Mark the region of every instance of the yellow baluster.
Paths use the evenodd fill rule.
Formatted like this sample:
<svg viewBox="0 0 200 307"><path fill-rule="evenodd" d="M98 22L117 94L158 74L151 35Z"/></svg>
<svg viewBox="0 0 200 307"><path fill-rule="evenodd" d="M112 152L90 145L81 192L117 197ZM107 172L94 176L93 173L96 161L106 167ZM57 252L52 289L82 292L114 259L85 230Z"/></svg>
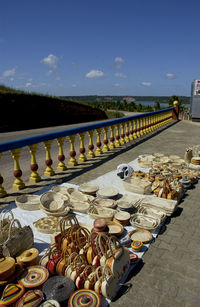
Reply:
<svg viewBox="0 0 200 307"><path fill-rule="evenodd" d="M103 152L101 148L101 133L102 129L100 128L98 129L96 129L97 139L96 145L97 147L95 152L95 156L96 154L97 156L103 154Z"/></svg>
<svg viewBox="0 0 200 307"><path fill-rule="evenodd" d="M140 119L140 136L143 136L144 135L143 130L143 119Z"/></svg>
<svg viewBox="0 0 200 307"><path fill-rule="evenodd" d="M145 136L146 132L146 124L145 117L144 117L142 122L143 124L143 133Z"/></svg>
<svg viewBox="0 0 200 307"><path fill-rule="evenodd" d="M64 162L65 158L64 152L63 151L63 147L65 139L65 137L60 137L62 138L57 138L58 147L59 149L58 158L59 162L57 168L58 171L64 171L68 168L67 167Z"/></svg>
<svg viewBox="0 0 200 307"><path fill-rule="evenodd" d="M149 131L149 117L146 117L146 121L145 119L146 125L146 132L148 135Z"/></svg>
<svg viewBox="0 0 200 307"><path fill-rule="evenodd" d="M81 162L85 162L87 159L85 155L85 151L84 142L85 132L79 134L80 142L80 147L79 152L80 150L80 155L78 161Z"/></svg>
<svg viewBox="0 0 200 307"><path fill-rule="evenodd" d="M137 137L137 126L136 125L137 121L135 119L133 122L133 138L136 139L137 139L138 135Z"/></svg>
<svg viewBox="0 0 200 307"><path fill-rule="evenodd" d="M16 149L12 150L11 150L13 161L14 159L14 173L13 173L16 178L13 185L13 189L18 190L23 189L25 188L25 184L24 183L20 177L22 176L22 172L20 168L19 160L21 148Z"/></svg>
<svg viewBox="0 0 200 307"><path fill-rule="evenodd" d="M110 129L110 143L109 147L110 149L114 149L115 148L114 139L115 141L114 134L114 126L111 126Z"/></svg>
<svg viewBox="0 0 200 307"><path fill-rule="evenodd" d="M78 164L75 158L76 154L75 148L74 145L76 135L71 135L70 137L69 135L70 145L70 160L68 164L70 166L76 166Z"/></svg>
<svg viewBox="0 0 200 307"><path fill-rule="evenodd" d="M38 165L36 161L36 151L38 144L33 144L35 145L31 145L29 146L29 150L31 157L31 163L30 168L32 172L30 177L29 180L31 182L35 183L41 181L41 178L37 172L38 168Z"/></svg>
<svg viewBox="0 0 200 307"><path fill-rule="evenodd" d="M103 141L104 145L102 150L104 151L102 152L108 152L110 150L108 144L108 134L107 136L108 132L108 127L104 127L104 140Z"/></svg>
<svg viewBox="0 0 200 307"><path fill-rule="evenodd" d="M46 158L45 163L47 167L46 168L45 173L44 171L44 176L48 176L47 177L55 175L55 173L52 167L50 166L54 163L53 162L51 158L51 153L50 155L52 140L48 140L50 141L45 141L44 144L45 149L46 153Z"/></svg>
<svg viewBox="0 0 200 307"><path fill-rule="evenodd" d="M120 127L118 123L116 126L116 135L115 139L116 137L115 146L118 147L121 145L120 138L120 134L119 130L120 132Z"/></svg>
<svg viewBox="0 0 200 307"><path fill-rule="evenodd" d="M125 141L126 143L130 142L129 133L129 124L128 120L125 124L125 128L126 126L125 131Z"/></svg>
<svg viewBox="0 0 200 307"><path fill-rule="evenodd" d="M95 131L90 130L92 131L88 131L89 140L89 144L88 147L89 151L87 157L90 158L94 158L95 156L94 151L93 153L94 148L93 141L93 132Z"/></svg>
<svg viewBox="0 0 200 307"><path fill-rule="evenodd" d="M133 128L133 121L130 121L130 132L129 137L130 141L134 140L133 133L134 133Z"/></svg>
<svg viewBox="0 0 200 307"><path fill-rule="evenodd" d="M7 195L7 193L2 185L4 180L3 179L3 178L0 172L0 198L5 197L3 196ZM1 152L0 155L0 159L2 155L2 154Z"/></svg>
<svg viewBox="0 0 200 307"><path fill-rule="evenodd" d="M122 145L125 144L125 138L124 140L125 135L124 130L124 123L123 123L120 125L121 129L121 137L120 142Z"/></svg>
<svg viewBox="0 0 200 307"><path fill-rule="evenodd" d="M139 139L140 135L140 121L141 120L137 119L137 136Z"/></svg>

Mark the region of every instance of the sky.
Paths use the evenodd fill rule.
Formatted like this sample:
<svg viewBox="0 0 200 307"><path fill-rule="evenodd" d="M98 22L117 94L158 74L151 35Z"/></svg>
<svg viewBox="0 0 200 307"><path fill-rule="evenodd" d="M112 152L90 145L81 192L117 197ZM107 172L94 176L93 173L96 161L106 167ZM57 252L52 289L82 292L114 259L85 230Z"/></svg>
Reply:
<svg viewBox="0 0 200 307"><path fill-rule="evenodd" d="M200 43L200 0L174 0L82 0L7 0L1 2L0 19L0 84L27 91L62 96L96 95L165 96L177 95L190 96L191 88L191 82L196 78L200 78L200 63L199 59Z"/></svg>

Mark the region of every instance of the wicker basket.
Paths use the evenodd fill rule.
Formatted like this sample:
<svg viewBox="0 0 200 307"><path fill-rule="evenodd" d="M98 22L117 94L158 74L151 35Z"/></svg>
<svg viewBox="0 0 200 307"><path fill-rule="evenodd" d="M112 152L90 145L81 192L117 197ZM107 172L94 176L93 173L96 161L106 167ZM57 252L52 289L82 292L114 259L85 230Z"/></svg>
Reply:
<svg viewBox="0 0 200 307"><path fill-rule="evenodd" d="M154 218L149 216L146 216L142 214L135 214L131 216L130 223L133 227L138 228L147 229L145 230L153 231L159 226L160 222L160 220Z"/></svg>
<svg viewBox="0 0 200 307"><path fill-rule="evenodd" d="M33 211L35 210L39 210L40 208L40 196L38 195L32 195L27 194L25 195L21 195L17 197L16 196L15 202L17 206L18 207L23 210Z"/></svg>
<svg viewBox="0 0 200 307"><path fill-rule="evenodd" d="M151 182L144 180L136 178L129 177L124 180L123 181L123 185L125 189L126 190L130 192L141 194L151 194Z"/></svg>
<svg viewBox="0 0 200 307"><path fill-rule="evenodd" d="M43 194L42 194L40 198L40 202L41 204L40 208L53 213L57 212L63 209L64 205L64 199L61 193L51 192L47 192Z"/></svg>
<svg viewBox="0 0 200 307"><path fill-rule="evenodd" d="M115 212L115 210L108 208L99 207L91 205L88 211L88 216L92 219L98 219L102 218L108 220L106 221L111 220L112 220L114 216Z"/></svg>

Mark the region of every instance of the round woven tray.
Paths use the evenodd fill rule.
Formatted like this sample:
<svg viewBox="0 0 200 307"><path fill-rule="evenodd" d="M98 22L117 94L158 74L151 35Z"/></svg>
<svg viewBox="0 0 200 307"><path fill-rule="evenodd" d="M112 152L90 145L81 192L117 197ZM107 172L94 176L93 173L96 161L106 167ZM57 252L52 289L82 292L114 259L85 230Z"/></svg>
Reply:
<svg viewBox="0 0 200 307"><path fill-rule="evenodd" d="M84 183L85 184L81 184L78 189L79 191L85 194L87 194L91 195L96 194L96 193L98 190L99 189L98 186L92 184Z"/></svg>
<svg viewBox="0 0 200 307"><path fill-rule="evenodd" d="M74 292L69 299L68 306L71 307L98 307L101 305L101 301L100 297L95 291L91 290L90 290L81 289Z"/></svg>
<svg viewBox="0 0 200 307"><path fill-rule="evenodd" d="M117 189L113 188L103 188L99 190L98 189L97 196L101 198L116 199L118 198L119 191Z"/></svg>
<svg viewBox="0 0 200 307"><path fill-rule="evenodd" d="M113 222L114 221L108 221L107 224L107 226L109 230L108 229L108 234L111 235L119 236L119 237L123 234L124 228L121 224Z"/></svg>
<svg viewBox="0 0 200 307"><path fill-rule="evenodd" d="M32 266L27 268L27 269L18 282L26 288L34 288L39 287L48 279L49 275L49 273L47 269L43 267L38 265L39 266Z"/></svg>
<svg viewBox="0 0 200 307"><path fill-rule="evenodd" d="M159 220L149 216L146 216L142 214L136 214L138 213L134 214L133 214L130 220L130 224L134 227L136 228L140 228L145 229L151 231L155 230L158 226L160 222Z"/></svg>
<svg viewBox="0 0 200 307"><path fill-rule="evenodd" d="M52 299L54 299L60 303L64 302L65 301L71 296L75 289L75 286L72 280L66 277L62 276L54 276L50 278L43 284L42 291L44 293L47 300Z"/></svg>
<svg viewBox="0 0 200 307"><path fill-rule="evenodd" d="M69 212L71 208L67 206L65 207L64 208L59 210L55 212L52 212L48 211L41 207L41 210L46 214L49 216L59 217L66 216Z"/></svg>
<svg viewBox="0 0 200 307"><path fill-rule="evenodd" d="M53 234L56 230L57 225L59 221L59 218L54 216L48 216L50 217L45 217L40 219L35 222L33 222L33 226L37 229L36 230L42 233L49 234Z"/></svg>
<svg viewBox="0 0 200 307"><path fill-rule="evenodd" d="M152 235L148 230L142 229L136 229L134 230L130 232L129 231L129 236L132 241L136 240L137 242L138 240L144 243L145 244L151 241L152 239Z"/></svg>

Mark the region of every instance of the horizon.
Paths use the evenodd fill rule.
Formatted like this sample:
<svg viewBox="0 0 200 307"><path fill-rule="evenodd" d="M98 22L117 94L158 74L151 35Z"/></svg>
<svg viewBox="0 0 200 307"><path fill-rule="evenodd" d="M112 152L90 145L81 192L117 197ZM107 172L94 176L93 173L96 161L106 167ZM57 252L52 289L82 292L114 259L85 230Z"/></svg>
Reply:
<svg viewBox="0 0 200 307"><path fill-rule="evenodd" d="M157 0L152 2L145 0L141 3L136 1L128 0L121 2L114 0L95 2L91 0L68 2L61 0L57 4L51 0L31 1L20 0L16 2L8 0L3 2L0 14L1 19L0 44L1 55L0 64L0 82L15 89L57 96L168 96L174 95L190 97L191 84L194 79L200 79L200 72L198 62L198 51L200 42L198 41L199 15L200 3L196 0L191 3L170 0L164 3Z"/></svg>

